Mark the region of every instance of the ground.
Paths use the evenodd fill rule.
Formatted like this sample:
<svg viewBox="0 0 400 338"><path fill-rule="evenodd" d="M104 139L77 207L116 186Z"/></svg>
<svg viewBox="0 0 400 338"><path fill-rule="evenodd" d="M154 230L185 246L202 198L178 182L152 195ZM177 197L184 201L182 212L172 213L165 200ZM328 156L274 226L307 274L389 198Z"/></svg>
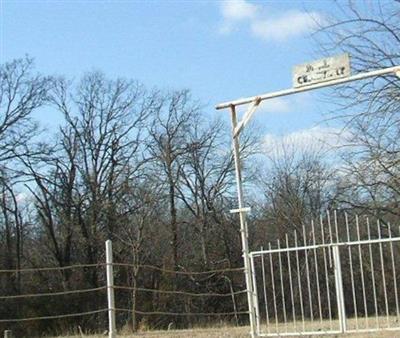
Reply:
<svg viewBox="0 0 400 338"><path fill-rule="evenodd" d="M240 327L236 328L226 327L227 328L215 329L206 329L184 330L160 331L151 331L139 333L132 335L122 335L118 337L128 338L143 337L180 338L217 338L221 337L244 338L248 338L249 327ZM400 338L400 331L396 332L392 331L392 332L373 333L365 334L367 333L357 334L335 335L329 337L350 337L359 338L364 337L373 338ZM59 338L80 338L84 337L97 338L103 338L108 336L100 335L87 335L83 336L70 336L56 337ZM326 336L313 336L305 335L301 337L317 338L318 337L328 337Z"/></svg>
<svg viewBox="0 0 400 338"><path fill-rule="evenodd" d="M204 328L185 330L142 331L135 334L120 332L117 337L126 338L146 337L177 338L235 338L250 338L249 334L250 330L249 326L234 327L221 323L218 327ZM311 335L305 334L301 337L314 338L324 337L379 338L400 338L399 316L376 316L370 317L347 318L346 323L348 330L362 329L379 327L382 328L388 327L393 329L391 331L351 334ZM260 327L263 333L268 332L294 332L301 330L304 326L305 331L318 331L331 329L338 330L340 322L336 319L328 320L321 320L315 319L312 321L306 320L303 322L298 320L294 322L280 323L270 320L268 329L264 321ZM108 335L75 335L51 337L54 338L104 338L109 336ZM398 328L397 332L392 328ZM287 337L296 337L294 336L284 336Z"/></svg>

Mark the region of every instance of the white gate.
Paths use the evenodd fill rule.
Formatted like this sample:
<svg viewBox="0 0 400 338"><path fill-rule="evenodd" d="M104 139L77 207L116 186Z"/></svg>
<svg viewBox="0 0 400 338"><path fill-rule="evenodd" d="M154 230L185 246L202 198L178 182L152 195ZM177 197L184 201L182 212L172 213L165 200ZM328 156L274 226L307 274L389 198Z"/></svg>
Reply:
<svg viewBox="0 0 400 338"><path fill-rule="evenodd" d="M256 325L260 333L259 305L254 296L258 291L252 288L257 286L251 265L256 256L250 257L248 242L248 229L246 215L248 209L245 204L242 182L240 151L240 133L249 122L259 106L263 101L307 91L315 90L320 88L332 86L374 77L379 77L385 75L390 75L400 77L400 65L371 71L350 76L349 61L348 57L335 57L310 63L296 67L296 71L294 75L294 88L271 92L259 95L226 102L217 105L215 109L222 109L229 108L231 112L233 153L234 157L238 200L238 208L232 211L239 213L240 221L240 227L248 303L250 327L250 333L252 338L256 336ZM246 111L239 122L236 108L243 105L249 105ZM332 252L334 247L331 242L325 246L322 242L325 260L326 258L325 251ZM314 68L321 63L329 68L323 72L314 72ZM346 323L341 321L341 331L348 331L346 327ZM339 259L339 248L335 255L336 259ZM306 258L307 252L312 248L304 248ZM368 317L367 312L367 305L365 305L365 316ZM365 243L359 243L359 248L364 247ZM332 261L332 254L328 254L330 261ZM263 256L267 254L262 251L259 255ZM329 275L326 270L326 277L329 281ZM329 284L327 294L330 294ZM304 305L303 307L303 322L304 320ZM358 316L358 307L355 312ZM333 322L331 313L330 322ZM309 319L313 319L312 313ZM335 332L332 328L329 332ZM300 282L300 289L303 287ZM379 242L381 247L383 242ZM258 311L258 320L256 317L257 313ZM338 270L336 274L341 273ZM340 284L336 287L340 288ZM339 69L336 67L340 65Z"/></svg>
<svg viewBox="0 0 400 338"><path fill-rule="evenodd" d="M274 246L270 242L267 249L250 253L254 301L256 312L256 327L258 336L284 336L333 334L357 332L370 332L388 330L400 330L399 302L397 285L399 282L396 271L400 269L400 242L400 229L394 229L388 224L382 224L378 221L370 224L369 218L349 217L345 214L338 218L335 211L332 222L329 213L320 219L316 226L313 221L307 226L302 226L291 234L287 234L282 242L278 240Z"/></svg>

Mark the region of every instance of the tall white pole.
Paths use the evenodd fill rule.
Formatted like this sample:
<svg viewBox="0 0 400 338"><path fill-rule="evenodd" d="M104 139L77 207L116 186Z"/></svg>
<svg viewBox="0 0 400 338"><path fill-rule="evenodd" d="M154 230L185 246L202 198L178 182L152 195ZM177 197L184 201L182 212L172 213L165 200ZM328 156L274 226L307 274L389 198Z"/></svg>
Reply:
<svg viewBox="0 0 400 338"><path fill-rule="evenodd" d="M242 246L242 252L244 263L244 269L246 284L249 313L251 336L252 338L256 337L256 325L255 310L253 294L252 274L250 270L251 266L250 262L248 242L248 230L246 216L246 211L244 207L242 180L241 171L240 154L239 135L234 136L237 125L237 117L235 107L231 105L232 134L233 140L233 147L237 187L238 203L238 208L240 219L240 227Z"/></svg>
<svg viewBox="0 0 400 338"><path fill-rule="evenodd" d="M116 338L116 332L115 309L114 291L113 268L113 263L112 244L111 240L106 240L106 266L107 288L108 311L109 325L109 338Z"/></svg>

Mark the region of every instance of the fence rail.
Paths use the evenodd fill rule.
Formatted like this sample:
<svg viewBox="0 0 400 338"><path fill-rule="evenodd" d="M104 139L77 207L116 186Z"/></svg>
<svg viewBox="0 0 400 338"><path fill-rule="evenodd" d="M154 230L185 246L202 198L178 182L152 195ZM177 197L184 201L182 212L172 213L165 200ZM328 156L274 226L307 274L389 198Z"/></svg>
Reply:
<svg viewBox="0 0 400 338"><path fill-rule="evenodd" d="M75 294L82 293L86 293L100 291L105 290L108 288L105 286L101 286L101 287L86 289L74 290L55 292L41 293L31 294L9 295L11 296L0 296L0 299L14 299L27 298L42 297L46 297L57 296Z"/></svg>
<svg viewBox="0 0 400 338"><path fill-rule="evenodd" d="M243 267L236 268L232 268L216 269L204 271L188 271L172 270L159 267L150 265L137 265L126 263L113 263L113 266L132 267L132 268L156 270L165 273L187 275L201 275L218 273L233 272L240 272L245 271Z"/></svg>
<svg viewBox="0 0 400 338"><path fill-rule="evenodd" d="M190 312L186 312L182 313L178 312L158 311L144 311L136 310L134 311L130 309L122 309L116 308L115 310L117 311L134 312L138 314L147 315L160 315L181 316L230 316L248 314L248 311L228 312L195 312L197 313Z"/></svg>
<svg viewBox="0 0 400 338"><path fill-rule="evenodd" d="M55 267L43 267L33 268L13 269L0 269L0 273L28 273L33 272L54 271L61 271L65 270L82 268L97 267L105 266L106 263L98 263L94 264L81 264L65 266Z"/></svg>
<svg viewBox="0 0 400 338"><path fill-rule="evenodd" d="M95 314L108 311L108 308L103 308L105 309L100 309L89 311L77 313L65 314L48 316L34 317L25 318L7 319L0 319L0 323L15 322L21 322L32 321L41 320L58 319L82 316Z"/></svg>

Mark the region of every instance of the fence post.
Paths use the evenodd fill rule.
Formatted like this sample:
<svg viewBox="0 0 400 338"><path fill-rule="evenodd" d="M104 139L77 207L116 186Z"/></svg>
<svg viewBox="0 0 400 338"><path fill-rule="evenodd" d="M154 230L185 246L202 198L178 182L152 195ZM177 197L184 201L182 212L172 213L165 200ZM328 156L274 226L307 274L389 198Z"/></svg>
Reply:
<svg viewBox="0 0 400 338"><path fill-rule="evenodd" d="M4 338L12 338L12 331L10 330L5 330L4 333Z"/></svg>
<svg viewBox="0 0 400 338"><path fill-rule="evenodd" d="M337 301L338 309L338 316L340 327L341 332L343 333L347 331L346 322L346 317L344 300L343 285L341 266L340 260L339 247L336 245L332 247L334 263L334 271Z"/></svg>
<svg viewBox="0 0 400 338"><path fill-rule="evenodd" d="M107 240L105 244L106 244L106 266L107 288L108 311L109 325L109 338L116 338L116 332L115 309L114 291L113 268L113 263L112 244L111 240Z"/></svg>

